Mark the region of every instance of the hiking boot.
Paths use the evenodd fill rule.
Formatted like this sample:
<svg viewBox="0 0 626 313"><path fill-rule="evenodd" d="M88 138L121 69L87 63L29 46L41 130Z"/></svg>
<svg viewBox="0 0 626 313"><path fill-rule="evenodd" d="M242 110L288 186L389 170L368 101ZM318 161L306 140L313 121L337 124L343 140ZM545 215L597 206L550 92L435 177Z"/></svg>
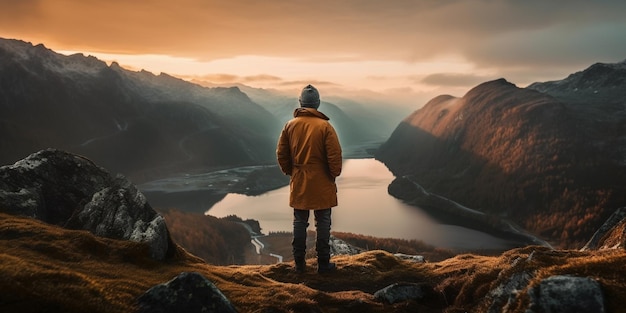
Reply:
<svg viewBox="0 0 626 313"><path fill-rule="evenodd" d="M318 274L324 274L336 271L336 264L331 262L324 262L318 264Z"/></svg>
<svg viewBox="0 0 626 313"><path fill-rule="evenodd" d="M306 272L306 262L303 260L296 260L295 263L295 267L294 271L299 274L302 274Z"/></svg>

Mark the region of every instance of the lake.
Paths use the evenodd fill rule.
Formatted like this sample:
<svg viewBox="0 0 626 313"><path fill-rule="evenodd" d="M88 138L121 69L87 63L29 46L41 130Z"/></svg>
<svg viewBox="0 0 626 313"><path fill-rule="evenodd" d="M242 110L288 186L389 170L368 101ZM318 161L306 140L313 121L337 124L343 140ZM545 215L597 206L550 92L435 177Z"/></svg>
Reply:
<svg viewBox="0 0 626 313"><path fill-rule="evenodd" d="M374 159L349 159L344 161L342 175L337 179L338 193L338 206L333 208L332 217L332 231L347 232L385 238L416 239L435 246L457 250L492 249L504 250L519 246L513 243L482 232L454 225L443 224L417 207L407 205L387 193L387 187L394 178L393 174L380 162ZM267 192L258 196L249 196L238 194L229 194L222 200L209 209L206 213L213 216L222 217L229 215L236 215L244 219L258 220L264 233L275 231L292 231L292 209L288 206L289 186ZM314 229L313 215L311 215L310 229Z"/></svg>

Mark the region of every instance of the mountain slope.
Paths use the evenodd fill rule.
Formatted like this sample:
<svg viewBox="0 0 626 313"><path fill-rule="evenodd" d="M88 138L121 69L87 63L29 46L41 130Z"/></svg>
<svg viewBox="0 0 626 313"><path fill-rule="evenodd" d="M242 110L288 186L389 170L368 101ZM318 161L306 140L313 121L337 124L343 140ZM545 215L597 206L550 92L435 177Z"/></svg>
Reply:
<svg viewBox="0 0 626 313"><path fill-rule="evenodd" d="M336 129L346 157L371 157L370 146L376 146L387 138L395 126L396 121L403 117L398 113L399 109L379 104L366 104L338 97L327 97L321 89L322 95L319 110L329 116L330 122ZM297 94L289 95L273 90L255 88L243 85L237 86L254 101L273 114L283 126L290 118L293 118L293 110L299 106Z"/></svg>
<svg viewBox="0 0 626 313"><path fill-rule="evenodd" d="M79 54L68 56L57 54L41 45L34 46L20 41L0 39L0 151L0 163L11 163L37 150L54 147L89 156L108 169L126 174L137 180L165 176L172 173L210 167L273 162L275 139L280 128L272 115L235 88L205 88L163 74L156 76L147 72L133 72L122 69L115 62L109 66L93 57L85 57Z"/></svg>
<svg viewBox="0 0 626 313"><path fill-rule="evenodd" d="M626 174L626 165L622 152L626 147L624 121L625 98L617 98L619 93L604 96L616 100L610 105L599 105L584 98L575 103L531 88L519 88L501 79L478 85L461 98L449 96L436 97L402 121L387 142L382 145L376 157L385 163L396 176L409 175L427 190L487 213L507 217L525 228L557 244L579 247L616 208L626 203L626 183L622 182ZM625 86L612 90L625 90Z"/></svg>
<svg viewBox="0 0 626 313"><path fill-rule="evenodd" d="M150 289L162 305L167 305L167 312L190 311L183 309L207 303L207 289L181 284L163 291L161 284L182 273L197 273L220 289L220 298L226 297L240 312L497 312L517 313L533 311L544 312L557 301L565 312L618 312L623 308L626 291L625 274L626 251L622 247L590 251L570 251L531 246L508 251L496 257L468 254L426 262L420 257L411 258L378 250L349 255L333 255L338 271L328 275L320 275L311 269L316 266L314 258L307 259L309 270L301 275L293 272L293 262L283 262L267 266L216 266L208 264L181 248L172 238L189 239L195 229L188 226L190 216L170 215L157 233L168 236L172 224L182 232L168 240L167 251L162 257L155 257L150 241L136 239L153 237L157 232L138 230L147 224L134 218L135 212L161 220L132 185L119 175L115 178L90 160L60 151L42 151L12 165L0 168L4 172L0 195L0 312L138 312L139 300ZM624 223L623 212L607 221L603 231L618 232ZM237 241L244 241L248 230L231 221L229 234L245 232ZM207 235L222 227L214 223L205 223L197 232ZM210 239L218 250L239 253L220 243L220 237ZM89 222L79 229L71 221L77 219ZM63 222L56 213L61 213L71 222ZM407 252L405 247L398 246L398 253ZM125 180L123 187L114 182Z"/></svg>
<svg viewBox="0 0 626 313"><path fill-rule="evenodd" d="M500 256L462 255L442 261L417 264L401 260L384 251L371 251L352 256L340 256L332 259L339 267L332 279L312 272L299 276L292 273L293 262L266 266L215 266L207 264L179 248L178 255L160 262L150 258L145 247L138 243L101 238L84 231L68 230L32 219L0 213L0 238L12 238L0 240L0 309L4 312L135 312L137 298L153 286L168 281L182 272L198 272L216 285L240 312L495 312L527 312L529 294L542 280L553 275L570 275L580 277L592 277L600 283L603 291L606 312L618 312L623 308L626 286L623 281L626 253L622 250L581 252L571 251L555 251L539 247L530 247L508 251ZM376 299L375 291L395 283L402 285L421 284L426 291L416 298L390 304ZM528 279L519 291L510 289L510 285L521 285L520 276ZM573 294L571 289L565 289L564 293ZM508 301L507 311L501 308ZM515 291L507 295L503 290Z"/></svg>

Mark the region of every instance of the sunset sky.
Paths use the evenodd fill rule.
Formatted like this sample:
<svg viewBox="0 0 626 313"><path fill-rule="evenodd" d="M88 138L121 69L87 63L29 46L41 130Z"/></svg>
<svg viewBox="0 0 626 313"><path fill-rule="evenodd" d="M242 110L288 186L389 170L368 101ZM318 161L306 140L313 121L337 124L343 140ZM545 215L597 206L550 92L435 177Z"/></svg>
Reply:
<svg viewBox="0 0 626 313"><path fill-rule="evenodd" d="M363 93L375 92L397 99L421 102L443 93L461 96L470 88L481 82L502 77L521 87L536 81L561 79L596 62L619 62L626 59L626 0L594 1L581 0L559 1L530 0L518 1L472 0L412 0L381 1L377 0L324 0L312 1L290 0L261 1L161 0L130 1L126 0L0 0L0 37L18 39L36 44L43 43L46 47L65 54L80 52L135 70L144 69L156 74L163 72L188 79L194 78L216 83L242 83L255 87L299 90L306 83L316 84L323 94L347 91Z"/></svg>

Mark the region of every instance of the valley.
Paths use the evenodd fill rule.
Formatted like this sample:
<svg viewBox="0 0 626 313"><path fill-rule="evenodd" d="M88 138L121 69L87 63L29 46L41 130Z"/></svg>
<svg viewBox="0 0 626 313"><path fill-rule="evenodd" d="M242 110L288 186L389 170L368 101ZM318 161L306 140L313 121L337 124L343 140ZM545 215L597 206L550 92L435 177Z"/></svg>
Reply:
<svg viewBox="0 0 626 313"><path fill-rule="evenodd" d="M319 109L328 113L344 147L345 173L338 180L340 204L333 212L333 236L354 247L350 253L333 255L339 269L331 281L312 272L294 275L290 249L290 211L286 199L288 179L275 165L275 143L283 123L290 118L298 97L245 86L207 87L162 73L130 70L79 54L64 56L41 45L0 37L0 247L0 310L10 312L132 312L143 293L183 272L194 272L211 281L242 312L528 312L551 303L553 291L566 307L578 308L582 300L595 312L619 312L624 306L626 287L624 283L626 178L626 62L596 63L561 80L520 87L502 78L480 83L461 96L442 94L407 113L383 103L328 97ZM406 287L419 294L393 303L380 296L385 290ZM307 266L316 267L315 253L309 250ZM411 261L394 253L416 255ZM309 234L308 245L313 248L313 235Z"/></svg>

